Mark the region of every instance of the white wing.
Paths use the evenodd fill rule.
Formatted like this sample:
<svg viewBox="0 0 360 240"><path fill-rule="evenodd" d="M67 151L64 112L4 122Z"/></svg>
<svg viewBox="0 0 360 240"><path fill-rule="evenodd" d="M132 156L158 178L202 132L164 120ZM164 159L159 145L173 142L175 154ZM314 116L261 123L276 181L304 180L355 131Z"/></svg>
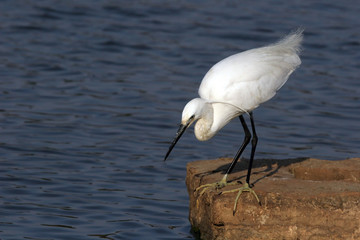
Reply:
<svg viewBox="0 0 360 240"><path fill-rule="evenodd" d="M251 111L260 104L268 100L274 96L277 90L279 90L287 80L290 75L301 63L298 54L302 37L302 31L300 30L297 32L289 35L282 40L274 44L264 47L250 50L230 56L214 65L208 72L203 79L199 89L199 93L200 97L211 102L222 102L234 105L246 111Z"/></svg>

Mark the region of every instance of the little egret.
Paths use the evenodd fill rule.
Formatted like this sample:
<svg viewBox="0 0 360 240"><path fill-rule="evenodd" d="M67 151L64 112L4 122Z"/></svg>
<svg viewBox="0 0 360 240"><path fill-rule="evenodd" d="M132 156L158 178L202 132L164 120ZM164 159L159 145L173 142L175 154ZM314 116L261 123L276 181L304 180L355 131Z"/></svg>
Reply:
<svg viewBox="0 0 360 240"><path fill-rule="evenodd" d="M254 119L252 111L262 103L267 101L272 98L288 79L290 75L301 63L299 56L300 48L303 36L303 28L291 33L276 43L266 46L249 50L227 57L216 64L207 72L202 81L199 90L200 98L196 98L187 103L182 113L181 124L165 156L164 161L165 161L176 144L185 131L193 122L197 121L194 129L196 138L201 141L205 141L211 138L230 121L238 116L245 133L244 139L239 149L221 181L215 183L202 185L195 190L203 189L201 195L207 187L213 187L219 189L227 185L232 185L237 183L227 183L227 175L230 174L245 148L251 140L252 146L246 181L243 186L235 191L239 191L235 201L233 212L235 214L237 202L241 193L245 191L252 193L260 204L260 202L255 192L251 189L250 180L251 171L256 147L258 139L255 129ZM249 115L252 132L252 141L251 134L243 116L244 112ZM234 190L226 191L227 192L234 192Z"/></svg>

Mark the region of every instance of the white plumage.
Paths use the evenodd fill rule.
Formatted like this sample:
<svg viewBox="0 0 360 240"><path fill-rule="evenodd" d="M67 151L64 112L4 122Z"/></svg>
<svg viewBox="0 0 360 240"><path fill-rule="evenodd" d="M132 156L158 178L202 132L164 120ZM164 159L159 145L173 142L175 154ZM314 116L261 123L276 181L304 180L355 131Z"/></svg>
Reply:
<svg viewBox="0 0 360 240"><path fill-rule="evenodd" d="M209 139L213 136L232 119L244 113L250 112L256 108L262 103L271 99L287 80L290 74L302 63L298 55L302 38L302 30L298 30L297 32L290 34L278 42L264 47L249 50L227 57L216 64L207 72L202 81L199 90L199 94L202 99L197 98L192 100L185 106L182 116L182 124L185 124L190 117L194 115L193 121L199 120L195 127L195 134L198 140L204 141Z"/></svg>

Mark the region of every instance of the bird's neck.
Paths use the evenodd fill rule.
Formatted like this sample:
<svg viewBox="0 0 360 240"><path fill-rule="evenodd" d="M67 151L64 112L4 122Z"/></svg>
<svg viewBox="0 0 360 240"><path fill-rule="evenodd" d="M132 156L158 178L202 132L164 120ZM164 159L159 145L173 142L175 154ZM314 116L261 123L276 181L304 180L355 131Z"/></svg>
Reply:
<svg viewBox="0 0 360 240"><path fill-rule="evenodd" d="M231 104L221 103L207 103L207 110L205 111L207 114L200 118L197 122L195 126L195 134L198 140L203 141L208 140L211 138L221 129L229 122L234 118L244 113L236 107Z"/></svg>
<svg viewBox="0 0 360 240"><path fill-rule="evenodd" d="M201 117L196 123L195 128L195 134L196 138L200 141L205 141L209 139L215 135L216 134L211 132L211 128L213 123L213 108L211 104L209 103L205 103L205 105L204 105Z"/></svg>

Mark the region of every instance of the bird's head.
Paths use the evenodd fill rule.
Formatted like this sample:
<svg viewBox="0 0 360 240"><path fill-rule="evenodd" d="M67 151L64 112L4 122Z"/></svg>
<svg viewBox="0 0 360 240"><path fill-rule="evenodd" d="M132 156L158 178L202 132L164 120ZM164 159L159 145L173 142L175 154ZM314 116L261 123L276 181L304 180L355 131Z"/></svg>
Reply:
<svg viewBox="0 0 360 240"><path fill-rule="evenodd" d="M190 101L186 104L182 113L182 118L181 123L174 139L171 144L167 153L164 159L164 161L165 161L174 147L177 142L183 134L188 127L194 122L200 118L201 118L206 101L200 98L195 98Z"/></svg>
<svg viewBox="0 0 360 240"><path fill-rule="evenodd" d="M205 102L203 99L199 98L195 98L188 102L185 106L182 113L182 117L181 124L183 125L187 125L188 128L193 122L194 122L200 118L201 118L203 111Z"/></svg>

